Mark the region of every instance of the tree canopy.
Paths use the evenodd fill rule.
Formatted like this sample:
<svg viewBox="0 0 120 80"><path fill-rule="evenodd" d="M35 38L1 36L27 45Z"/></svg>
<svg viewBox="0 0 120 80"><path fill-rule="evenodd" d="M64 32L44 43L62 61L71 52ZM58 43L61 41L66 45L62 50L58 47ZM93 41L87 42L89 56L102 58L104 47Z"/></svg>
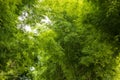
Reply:
<svg viewBox="0 0 120 80"><path fill-rule="evenodd" d="M4 0L0 0L0 80L58 80L120 80L120 58L119 54L120 46L119 47L120 41L120 12L119 8L120 8L120 0Z"/></svg>

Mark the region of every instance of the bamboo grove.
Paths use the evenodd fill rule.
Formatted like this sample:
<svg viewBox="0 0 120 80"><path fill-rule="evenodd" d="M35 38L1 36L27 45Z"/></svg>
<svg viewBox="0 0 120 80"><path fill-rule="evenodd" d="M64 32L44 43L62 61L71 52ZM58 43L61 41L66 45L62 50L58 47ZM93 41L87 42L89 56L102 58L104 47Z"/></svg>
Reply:
<svg viewBox="0 0 120 80"><path fill-rule="evenodd" d="M120 78L120 9L120 0L0 0L0 80L119 80Z"/></svg>

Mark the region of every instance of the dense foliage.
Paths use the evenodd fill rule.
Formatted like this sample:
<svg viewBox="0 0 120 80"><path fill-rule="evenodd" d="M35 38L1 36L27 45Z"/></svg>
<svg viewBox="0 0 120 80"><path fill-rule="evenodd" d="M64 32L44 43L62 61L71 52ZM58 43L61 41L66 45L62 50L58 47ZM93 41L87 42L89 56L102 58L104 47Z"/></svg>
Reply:
<svg viewBox="0 0 120 80"><path fill-rule="evenodd" d="M0 0L0 58L0 80L27 80L25 79L32 80L119 80L120 72L119 55L120 45L119 47L120 41L120 11L119 12L120 4L120 0L4 0L6 1Z"/></svg>

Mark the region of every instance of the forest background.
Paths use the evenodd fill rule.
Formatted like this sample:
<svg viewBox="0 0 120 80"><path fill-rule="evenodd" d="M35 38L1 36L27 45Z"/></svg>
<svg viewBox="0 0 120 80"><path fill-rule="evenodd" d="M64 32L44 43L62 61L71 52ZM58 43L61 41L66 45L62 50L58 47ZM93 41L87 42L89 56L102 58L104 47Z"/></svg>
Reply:
<svg viewBox="0 0 120 80"><path fill-rule="evenodd" d="M0 0L0 80L58 80L120 80L120 9L120 0Z"/></svg>

